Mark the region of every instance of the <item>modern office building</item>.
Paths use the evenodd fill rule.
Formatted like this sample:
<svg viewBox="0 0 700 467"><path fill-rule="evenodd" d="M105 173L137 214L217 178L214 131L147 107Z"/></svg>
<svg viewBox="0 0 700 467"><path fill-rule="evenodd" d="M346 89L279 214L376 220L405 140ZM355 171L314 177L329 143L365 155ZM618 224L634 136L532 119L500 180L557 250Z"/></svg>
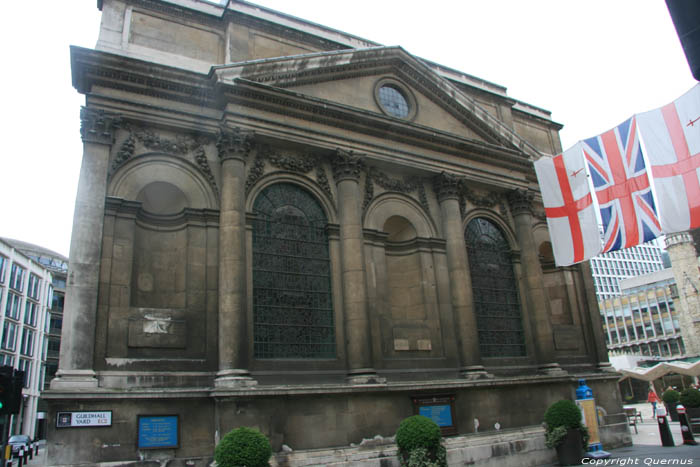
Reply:
<svg viewBox="0 0 700 467"><path fill-rule="evenodd" d="M45 431L46 412L39 409L40 392L44 387L47 344L47 332L50 320L50 311L53 298L52 273L46 266L31 258L5 239L0 239L0 302L2 333L0 340L0 363L25 372L25 384L20 412L10 418L8 425L2 428L3 436L9 434L26 434L33 438L42 436ZM47 262L49 257L42 255Z"/></svg>
<svg viewBox="0 0 700 467"><path fill-rule="evenodd" d="M617 294L598 302L607 346L611 355L635 355L653 357L680 357L685 355L685 349L681 335L681 327L675 301L678 295L672 268L667 268L655 272L620 280Z"/></svg>
<svg viewBox="0 0 700 467"><path fill-rule="evenodd" d="M655 272L671 266L663 249L663 241L657 239L646 243L622 250L615 251L600 255L591 259L591 265L598 302L621 295L620 281L625 279Z"/></svg>
<svg viewBox="0 0 700 467"><path fill-rule="evenodd" d="M48 306L49 317L44 330L42 359L40 363L42 367L40 373L43 378L43 389L48 389L51 379L55 376L58 366L60 343L68 265L68 258L60 254L40 246L14 239L1 238L18 251L45 268L51 273L53 290L52 299ZM39 438L44 438L46 429L45 425L46 421L44 417L46 412L45 403L40 398L38 408L39 420L35 435Z"/></svg>

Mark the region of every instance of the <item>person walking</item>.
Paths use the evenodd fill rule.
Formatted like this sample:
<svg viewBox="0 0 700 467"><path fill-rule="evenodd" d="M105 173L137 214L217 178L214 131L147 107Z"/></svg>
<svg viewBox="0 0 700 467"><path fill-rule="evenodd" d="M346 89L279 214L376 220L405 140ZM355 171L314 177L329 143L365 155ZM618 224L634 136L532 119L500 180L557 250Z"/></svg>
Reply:
<svg viewBox="0 0 700 467"><path fill-rule="evenodd" d="M656 415L656 404L661 401L660 400L653 388L649 389L648 397L647 401L652 404L652 412L653 410L652 416L655 417Z"/></svg>

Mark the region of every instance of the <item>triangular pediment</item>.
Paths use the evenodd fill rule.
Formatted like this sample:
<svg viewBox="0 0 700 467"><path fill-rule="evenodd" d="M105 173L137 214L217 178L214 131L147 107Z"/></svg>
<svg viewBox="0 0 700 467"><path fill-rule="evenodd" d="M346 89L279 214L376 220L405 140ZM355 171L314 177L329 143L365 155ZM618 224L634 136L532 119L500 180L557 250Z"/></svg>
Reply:
<svg viewBox="0 0 700 467"><path fill-rule="evenodd" d="M366 49L325 52L259 60L214 67L212 71L218 83L231 84L241 79L291 91L298 94L375 114L386 119L426 128L491 145L495 145L532 154L532 149L511 130L478 105L475 101L419 59L409 54L400 47L375 47ZM399 89L407 101L409 108L407 115L395 116L382 102L378 90L385 85Z"/></svg>

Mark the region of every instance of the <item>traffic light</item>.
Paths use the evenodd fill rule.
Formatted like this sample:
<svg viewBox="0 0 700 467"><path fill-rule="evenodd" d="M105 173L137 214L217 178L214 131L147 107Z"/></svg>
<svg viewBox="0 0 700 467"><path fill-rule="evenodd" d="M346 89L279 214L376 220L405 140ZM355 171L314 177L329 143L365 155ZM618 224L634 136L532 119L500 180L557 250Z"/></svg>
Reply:
<svg viewBox="0 0 700 467"><path fill-rule="evenodd" d="M19 413L22 401L22 390L24 386L24 381L25 371L15 370L12 375L10 384L11 388L7 400L7 409L3 408L9 414L15 414Z"/></svg>
<svg viewBox="0 0 700 467"><path fill-rule="evenodd" d="M0 415L4 415L12 413L9 410L12 393L14 389L13 380L13 368L9 366L0 366Z"/></svg>

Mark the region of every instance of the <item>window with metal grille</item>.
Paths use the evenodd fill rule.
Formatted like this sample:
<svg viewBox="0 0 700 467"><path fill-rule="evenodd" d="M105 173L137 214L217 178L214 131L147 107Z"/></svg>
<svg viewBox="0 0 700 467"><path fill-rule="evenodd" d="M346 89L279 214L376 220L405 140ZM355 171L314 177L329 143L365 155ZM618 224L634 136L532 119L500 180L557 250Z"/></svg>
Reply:
<svg viewBox="0 0 700 467"><path fill-rule="evenodd" d="M391 115L400 118L407 118L410 110L408 101L401 91L395 86L386 84L380 87L378 91L379 93L379 101L386 112Z"/></svg>
<svg viewBox="0 0 700 467"><path fill-rule="evenodd" d="M330 265L328 236L326 231L327 219L320 205L310 193L298 186L288 183L279 183L264 189L256 199L253 208L256 218L253 225L253 287L254 357L262 359L307 359L336 358L335 327L332 304Z"/></svg>
<svg viewBox="0 0 700 467"><path fill-rule="evenodd" d="M501 231L495 224L484 218L476 218L470 221L465 232L465 238L469 259L473 294L480 348L483 357L503 357L524 356L526 353L518 288L516 283L509 244Z"/></svg>

